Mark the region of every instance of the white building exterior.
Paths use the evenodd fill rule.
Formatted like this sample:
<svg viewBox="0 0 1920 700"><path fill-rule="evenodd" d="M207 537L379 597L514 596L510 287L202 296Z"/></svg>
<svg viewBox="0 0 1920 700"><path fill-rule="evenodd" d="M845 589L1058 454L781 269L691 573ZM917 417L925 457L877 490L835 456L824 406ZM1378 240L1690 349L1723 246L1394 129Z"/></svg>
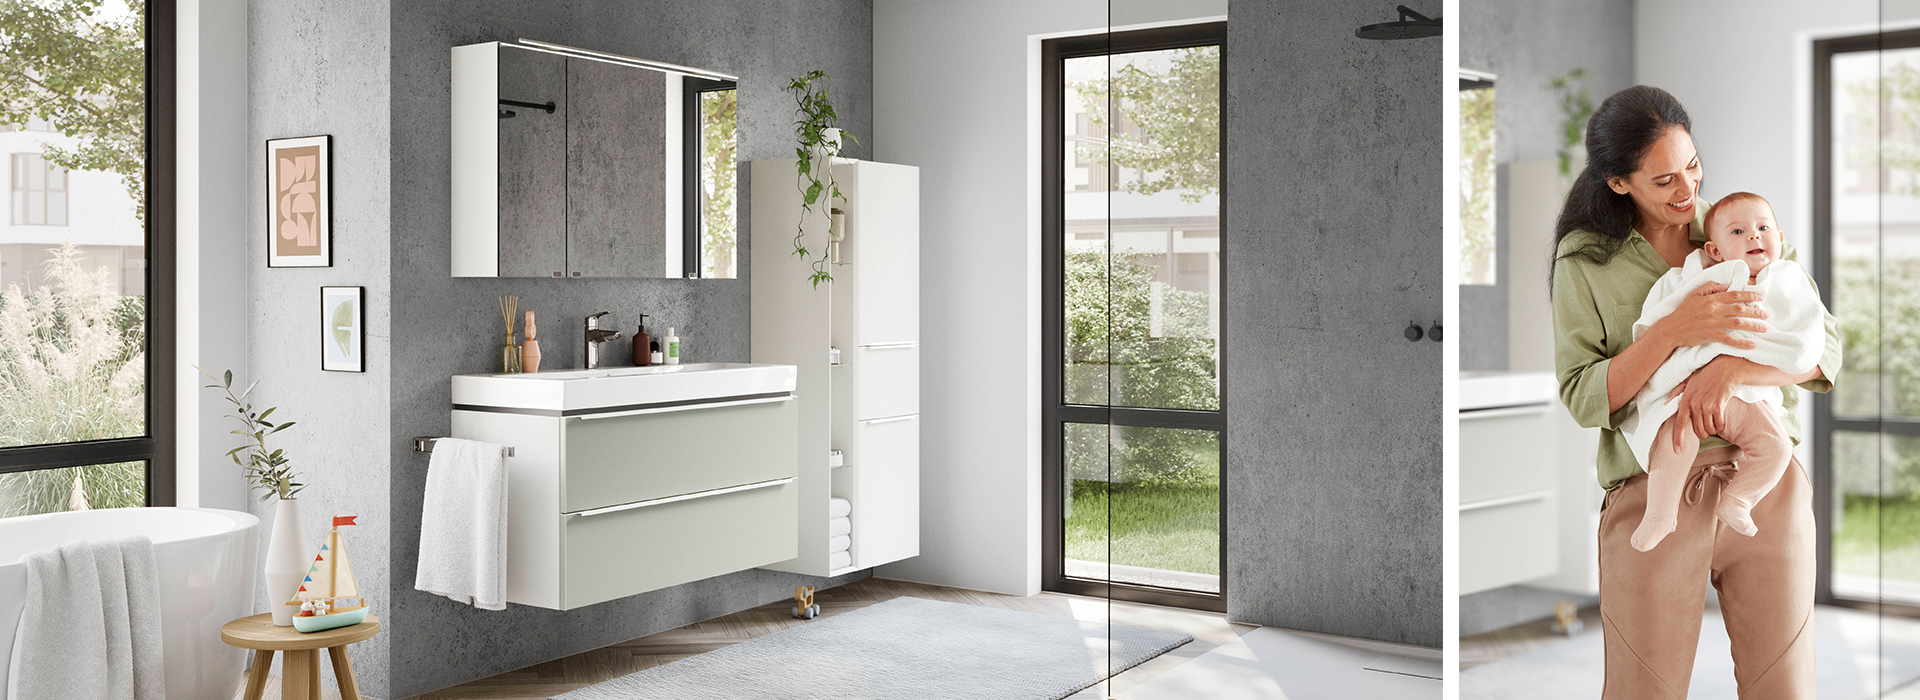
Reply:
<svg viewBox="0 0 1920 700"><path fill-rule="evenodd" d="M94 265L112 270L108 277L116 292L127 295L145 294L145 233L136 213L136 201L128 195L119 174L101 171L60 172L39 158L47 144L71 148L76 140L50 130L43 121L25 127L0 127L0 154L4 154L4 166L0 166L0 190L8 193L5 216L0 216L0 291L15 284L28 291L45 283L45 265L52 251L71 239Z"/></svg>

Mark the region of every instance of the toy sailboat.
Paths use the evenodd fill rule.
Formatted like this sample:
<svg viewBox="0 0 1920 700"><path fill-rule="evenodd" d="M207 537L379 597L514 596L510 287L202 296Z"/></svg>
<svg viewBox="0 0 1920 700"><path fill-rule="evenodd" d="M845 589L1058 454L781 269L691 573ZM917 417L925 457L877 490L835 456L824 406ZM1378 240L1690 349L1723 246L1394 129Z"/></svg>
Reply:
<svg viewBox="0 0 1920 700"><path fill-rule="evenodd" d="M310 569L293 599L285 604L301 606L301 611L292 618L293 625L299 632L309 633L357 624L365 620L368 613L364 598L360 596L338 528L343 525L353 525L356 516L339 516L332 519L333 527L312 563ZM350 600L353 604L342 604Z"/></svg>

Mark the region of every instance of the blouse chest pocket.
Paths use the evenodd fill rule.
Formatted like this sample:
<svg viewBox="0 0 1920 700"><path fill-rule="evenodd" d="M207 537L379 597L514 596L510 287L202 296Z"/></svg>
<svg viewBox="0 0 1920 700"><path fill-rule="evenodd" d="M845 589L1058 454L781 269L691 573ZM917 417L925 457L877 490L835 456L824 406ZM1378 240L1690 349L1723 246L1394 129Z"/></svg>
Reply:
<svg viewBox="0 0 1920 700"><path fill-rule="evenodd" d="M1608 357L1618 356L1633 340L1633 326L1642 313L1643 303L1618 303L1608 306L1602 319L1606 340L1605 352Z"/></svg>

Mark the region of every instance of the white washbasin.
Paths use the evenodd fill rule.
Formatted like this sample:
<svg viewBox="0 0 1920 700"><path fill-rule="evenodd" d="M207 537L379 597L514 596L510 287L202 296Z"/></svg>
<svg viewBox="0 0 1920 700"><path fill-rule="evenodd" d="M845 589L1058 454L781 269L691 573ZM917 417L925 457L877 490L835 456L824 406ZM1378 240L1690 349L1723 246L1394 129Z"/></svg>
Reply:
<svg viewBox="0 0 1920 700"><path fill-rule="evenodd" d="M1558 384L1552 372L1461 372L1459 386L1459 411L1465 411L1552 403L1558 401Z"/></svg>
<svg viewBox="0 0 1920 700"><path fill-rule="evenodd" d="M796 386L797 367L790 365L736 363L694 363L677 365L549 371L536 373L455 375L452 379L452 402L456 410L510 409L516 412L534 412L545 415L579 415L693 404L766 399L791 395Z"/></svg>

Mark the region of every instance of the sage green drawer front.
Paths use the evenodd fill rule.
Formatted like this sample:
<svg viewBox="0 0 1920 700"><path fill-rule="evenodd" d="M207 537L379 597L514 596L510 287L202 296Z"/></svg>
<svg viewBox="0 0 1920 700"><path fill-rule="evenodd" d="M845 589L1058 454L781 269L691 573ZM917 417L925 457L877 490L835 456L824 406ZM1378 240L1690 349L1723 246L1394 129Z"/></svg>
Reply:
<svg viewBox="0 0 1920 700"><path fill-rule="evenodd" d="M1459 420L1459 443L1460 503L1464 506L1478 501L1551 488L1557 485L1557 454L1552 410L1561 410L1556 406L1548 406L1538 412L1477 417L1471 412L1463 412Z"/></svg>
<svg viewBox="0 0 1920 700"><path fill-rule="evenodd" d="M798 483L786 484L591 515L564 515L564 550L561 608L570 609L795 558L798 554L796 530Z"/></svg>
<svg viewBox="0 0 1920 700"><path fill-rule="evenodd" d="M564 418L562 456L562 511L567 513L797 476L798 409L794 400L705 408L605 418Z"/></svg>
<svg viewBox="0 0 1920 700"><path fill-rule="evenodd" d="M1460 593L1464 595L1528 581L1557 573L1559 564L1556 511L1553 491L1544 491L1535 497L1479 508L1463 502L1459 518L1460 546Z"/></svg>

